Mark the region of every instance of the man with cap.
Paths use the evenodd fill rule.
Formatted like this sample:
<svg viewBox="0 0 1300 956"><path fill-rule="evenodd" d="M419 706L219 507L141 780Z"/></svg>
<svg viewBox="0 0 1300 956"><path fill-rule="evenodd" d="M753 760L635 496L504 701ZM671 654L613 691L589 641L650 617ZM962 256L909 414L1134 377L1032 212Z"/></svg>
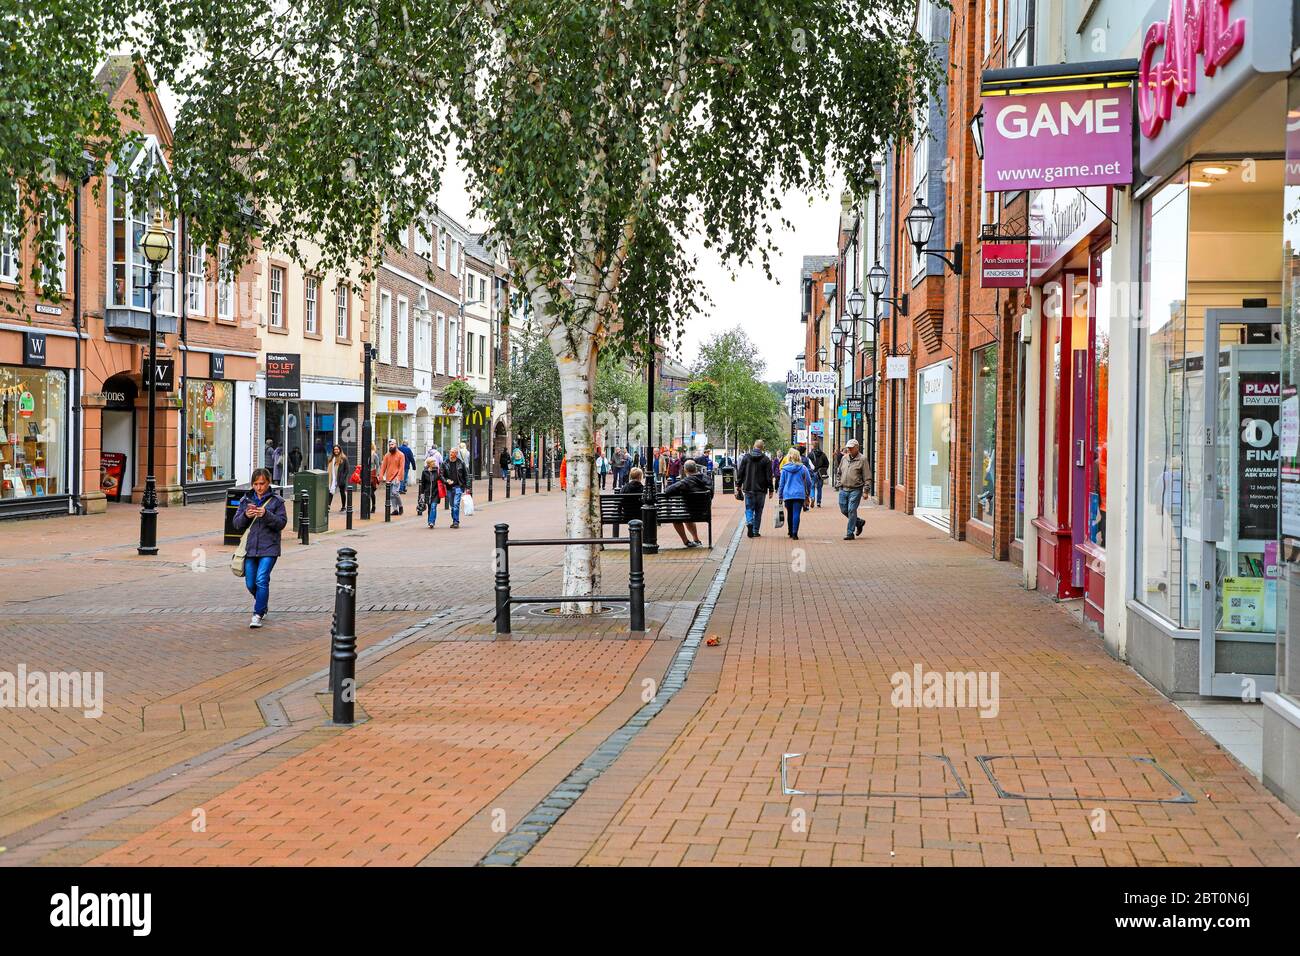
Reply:
<svg viewBox="0 0 1300 956"><path fill-rule="evenodd" d="M845 453L839 464L838 475L838 501L840 510L847 518L847 527L845 540L853 540L860 535L865 523L857 514L867 481L867 461L860 453L857 439L850 439L845 446Z"/></svg>

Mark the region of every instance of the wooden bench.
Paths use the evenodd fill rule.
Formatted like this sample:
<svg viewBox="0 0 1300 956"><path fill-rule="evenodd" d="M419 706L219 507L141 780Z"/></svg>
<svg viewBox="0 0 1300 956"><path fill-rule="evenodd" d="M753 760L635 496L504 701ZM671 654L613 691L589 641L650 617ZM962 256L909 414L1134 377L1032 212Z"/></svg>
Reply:
<svg viewBox="0 0 1300 956"><path fill-rule="evenodd" d="M660 526L679 521L707 524L709 547L712 547L712 492L705 493L695 492L671 497L656 496L655 508L656 524ZM634 518L642 518L642 495L638 493L627 495L620 493L599 494L601 525L613 525L615 538L619 536L619 527Z"/></svg>

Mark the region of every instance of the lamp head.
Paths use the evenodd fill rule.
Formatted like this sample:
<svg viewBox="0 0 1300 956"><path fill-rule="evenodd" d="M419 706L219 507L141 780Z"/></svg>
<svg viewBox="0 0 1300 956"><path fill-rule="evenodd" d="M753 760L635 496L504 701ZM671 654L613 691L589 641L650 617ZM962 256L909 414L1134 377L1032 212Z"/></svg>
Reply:
<svg viewBox="0 0 1300 956"><path fill-rule="evenodd" d="M150 264L156 267L168 259L172 251L172 241L170 236L163 227L161 211L155 213L154 219L150 227L141 238L141 247L143 255Z"/></svg>
<svg viewBox="0 0 1300 956"><path fill-rule="evenodd" d="M869 290L874 297L878 298L884 295L887 287L889 275L886 269L878 262L867 272L867 281Z"/></svg>
<svg viewBox="0 0 1300 956"><path fill-rule="evenodd" d="M905 218L905 222L910 241L919 253L929 244L935 219L934 213L927 206L923 199L919 199Z"/></svg>
<svg viewBox="0 0 1300 956"><path fill-rule="evenodd" d="M854 319L858 319L862 316L865 298L860 288L854 288L847 298L847 308L848 312Z"/></svg>

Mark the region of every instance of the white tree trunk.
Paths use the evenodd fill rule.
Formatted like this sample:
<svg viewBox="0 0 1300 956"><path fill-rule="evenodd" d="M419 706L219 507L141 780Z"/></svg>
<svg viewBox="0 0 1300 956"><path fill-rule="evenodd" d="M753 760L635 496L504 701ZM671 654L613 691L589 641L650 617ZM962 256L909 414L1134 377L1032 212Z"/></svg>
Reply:
<svg viewBox="0 0 1300 956"><path fill-rule="evenodd" d="M576 330L555 322L548 330L547 336L557 362L559 372L566 462L565 536L571 538L600 537L599 504L595 494L593 393L596 379L597 350L595 337L585 330ZM563 584L565 597L589 596L599 592L600 578L599 549L593 545L572 545L565 550ZM596 609L590 601L565 603L562 609L565 614L591 614Z"/></svg>

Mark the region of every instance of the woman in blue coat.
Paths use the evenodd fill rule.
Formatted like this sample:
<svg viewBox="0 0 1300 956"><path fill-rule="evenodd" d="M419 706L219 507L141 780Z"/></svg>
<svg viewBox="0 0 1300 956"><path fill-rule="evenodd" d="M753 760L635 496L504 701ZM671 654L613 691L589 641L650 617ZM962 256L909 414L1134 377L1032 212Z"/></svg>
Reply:
<svg viewBox="0 0 1300 956"><path fill-rule="evenodd" d="M780 498L783 502L787 513L787 532L789 537L797 540L801 510L810 504L813 491L813 480L810 470L804 465L797 449L791 448L787 456L787 463L781 467L778 489Z"/></svg>
<svg viewBox="0 0 1300 956"><path fill-rule="evenodd" d="M252 475L252 491L241 500L233 521L236 529L242 531L250 527L245 546L244 573L246 588L254 597L254 608L249 628L260 628L268 611L270 575L281 552L281 532L288 522L285 501L271 490L271 474L266 468L257 468Z"/></svg>

